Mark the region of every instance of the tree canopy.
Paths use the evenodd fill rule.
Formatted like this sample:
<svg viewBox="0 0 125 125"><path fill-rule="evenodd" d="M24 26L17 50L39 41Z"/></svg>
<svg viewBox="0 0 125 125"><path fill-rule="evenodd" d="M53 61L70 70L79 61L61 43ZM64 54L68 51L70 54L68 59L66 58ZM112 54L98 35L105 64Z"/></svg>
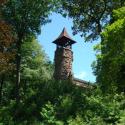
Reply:
<svg viewBox="0 0 125 125"><path fill-rule="evenodd" d="M100 34L106 25L112 22L113 22L113 18L112 14L113 10L121 7L124 6L125 3L124 0L72 0L66 1L68 0L62 0L62 5L59 9L59 12L63 14L64 16L67 15L73 19L73 25L72 30L73 28L73 34L75 34L80 33L82 37L83 36L84 36L86 41L92 41L98 38L99 38Z"/></svg>
<svg viewBox="0 0 125 125"><path fill-rule="evenodd" d="M110 86L115 86L119 88L123 89L122 91L124 91L124 79L125 65L124 67L125 63L124 57L125 55L125 38L124 34L125 30L125 7L123 7L117 10L114 10L114 12L113 16L115 21L114 22L114 23L108 26L107 27L102 34L102 35L104 39L103 43L100 44L100 48L99 46L96 48L97 50L100 49L101 54L97 55L97 65L95 73L96 73L97 77L97 81L103 86L104 90L107 90L104 88L113 88Z"/></svg>
<svg viewBox="0 0 125 125"><path fill-rule="evenodd" d="M12 47L12 44L14 44L14 40L15 40L13 32L12 26L6 22L3 18L4 18L3 16L3 12L2 14L1 10L0 8L0 20L1 18L0 23L0 59L1 57L0 66L0 72L1 70L0 75L2 72L2 74L13 68L11 61L14 59L14 53L15 55L14 50ZM3 5L5 5L6 1L2 0L4 1L0 1L0 7Z"/></svg>
<svg viewBox="0 0 125 125"><path fill-rule="evenodd" d="M21 61L21 50L22 44L29 35L35 35L38 33L40 33L41 27L39 26L46 24L49 20L48 21L48 16L53 9L54 7L53 1L51 0L34 0L36 1L29 0L23 1L25 0L10 0L7 2L2 7L2 11L4 19L5 20L10 24L13 26L13 30L15 33L16 39L15 43L16 51L16 59L15 63L16 67L16 80L15 84L16 86L15 93L17 102L19 102L19 93L20 79Z"/></svg>
<svg viewBox="0 0 125 125"><path fill-rule="evenodd" d="M125 123L125 50L125 0L33 0L1 0L0 3L0 125L124 125ZM63 17L67 15L72 18L74 23L73 30L74 34L79 33L85 35L86 41L92 41L100 37L102 38L100 43L93 48L97 51L97 58L93 65L93 70L97 78L96 83L90 85L92 86L86 88L76 85L72 79L62 80L55 80L53 77L53 70L54 64L49 59L44 50L44 49L37 39L37 34L39 34L42 28L42 26L49 22L49 15L54 11L63 14Z"/></svg>

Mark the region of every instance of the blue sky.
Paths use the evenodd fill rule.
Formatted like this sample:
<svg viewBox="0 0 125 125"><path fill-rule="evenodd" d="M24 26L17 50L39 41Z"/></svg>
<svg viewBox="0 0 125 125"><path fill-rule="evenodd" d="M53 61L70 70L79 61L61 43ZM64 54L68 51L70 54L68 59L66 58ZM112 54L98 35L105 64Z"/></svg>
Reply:
<svg viewBox="0 0 125 125"><path fill-rule="evenodd" d="M41 33L38 37L38 39L40 43L43 47L43 48L48 56L49 56L50 60L53 62L54 57L54 53L56 48L55 44L52 43L52 41L56 39L60 34L64 27L66 28L68 33L77 43L73 45L72 50L73 48L73 54L74 58L73 63L73 73L75 77L85 80L93 82L95 81L95 77L92 73L92 69L91 66L92 62L96 59L95 56L95 52L93 51L93 47L97 42L90 43L86 43L84 42L84 38L81 37L80 34L78 34L74 36L73 37L71 28L73 24L72 19L67 18L63 18L61 15L53 13L50 17L51 20L52 18L52 22L47 24L44 27L43 25Z"/></svg>

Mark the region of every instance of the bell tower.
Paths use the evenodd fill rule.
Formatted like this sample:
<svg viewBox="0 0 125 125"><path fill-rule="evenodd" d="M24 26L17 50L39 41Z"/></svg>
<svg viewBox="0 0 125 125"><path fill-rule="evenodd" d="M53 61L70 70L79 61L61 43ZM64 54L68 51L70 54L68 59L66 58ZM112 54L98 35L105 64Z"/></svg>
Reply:
<svg viewBox="0 0 125 125"><path fill-rule="evenodd" d="M76 43L68 34L65 28L64 28L62 32L56 40L52 42L56 44L55 58L54 59L55 65L54 78L57 80L65 80L72 76L72 69L73 55L72 48L72 44Z"/></svg>

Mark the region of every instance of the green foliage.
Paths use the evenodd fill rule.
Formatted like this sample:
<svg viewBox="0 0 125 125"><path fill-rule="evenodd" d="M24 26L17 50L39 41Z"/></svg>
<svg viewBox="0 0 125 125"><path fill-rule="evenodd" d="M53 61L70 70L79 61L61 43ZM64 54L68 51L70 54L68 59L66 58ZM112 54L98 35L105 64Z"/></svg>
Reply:
<svg viewBox="0 0 125 125"><path fill-rule="evenodd" d="M47 79L46 80L51 78L53 73L53 66L49 60L42 47L34 37L30 37L32 38L27 38L23 45L22 44L22 48L23 48L21 53L22 57L22 63L21 61L22 67L21 65L22 69L22 77L23 79L36 80L43 80Z"/></svg>
<svg viewBox="0 0 125 125"><path fill-rule="evenodd" d="M52 78L53 70L53 65L49 60L47 56L42 48L38 42L35 37L31 36L33 37L27 38L27 41L22 45L21 56L22 54L21 69L21 77L20 92L21 99L23 96L24 100L25 98L29 98L31 96L35 93L36 93L36 88L35 88L38 82L40 83L41 80L41 83L44 79L44 81L48 80ZM11 74L6 74L4 81L4 83L2 91L2 102L3 104L7 104L11 101L10 100L14 98L14 93L15 85L13 84L15 81L15 77L14 72L11 72Z"/></svg>
<svg viewBox="0 0 125 125"><path fill-rule="evenodd" d="M100 34L103 30L107 24L114 22L113 16L112 13L114 9L117 9L123 6L125 6L125 4L124 0L93 0L95 1L89 0L69 0L71 1L66 0L62 0L62 5L60 9L59 7L59 12L63 14L64 16L67 15L73 19L73 27L72 27L74 35L75 34L80 33L82 37L83 36L84 36L86 41L92 41L100 37Z"/></svg>
<svg viewBox="0 0 125 125"><path fill-rule="evenodd" d="M112 11L114 12L114 16L113 14L114 19L118 20L119 19L123 19L125 16L125 7L121 7L123 8L120 8L116 10Z"/></svg>
<svg viewBox="0 0 125 125"><path fill-rule="evenodd" d="M125 28L125 7L123 7L119 9L114 11L114 17L116 21L112 24L108 26L107 27L103 33L102 32L103 41L101 44L101 54L100 52L97 56L97 65L95 65L95 73L97 76L97 82L99 82L104 90L105 91L107 90L110 91L110 92L115 90L113 89L119 87L117 88L121 91L124 91L124 85L125 87L124 81L125 61L124 57L125 53L125 34L124 36ZM99 50L98 47L97 49Z"/></svg>
<svg viewBox="0 0 125 125"><path fill-rule="evenodd" d="M86 125L84 121L83 123L83 120L81 116L77 115L75 119L71 118L68 120L68 125Z"/></svg>
<svg viewBox="0 0 125 125"><path fill-rule="evenodd" d="M123 110L124 111L121 111L119 123L118 121L117 125L124 125L125 123L125 110Z"/></svg>
<svg viewBox="0 0 125 125"><path fill-rule="evenodd" d="M55 107L49 102L44 106L46 107L43 106L41 113L41 114L43 121L43 125L45 124L46 125L46 124L49 125L63 125L63 122L59 121L56 120L55 115L54 109Z"/></svg>
<svg viewBox="0 0 125 125"><path fill-rule="evenodd" d="M68 121L68 125L107 125L107 123L104 123L103 119L99 117L95 117L91 118L92 119L88 122L84 122L82 117L78 115L77 115L75 119L73 119L73 118Z"/></svg>
<svg viewBox="0 0 125 125"><path fill-rule="evenodd" d="M13 101L5 106L2 106L0 110L0 122L4 124L10 124L11 122L17 125L30 125L28 124L35 125L65 125L63 124L72 125L94 125L98 124L103 125L120 124L124 123L125 115L124 116L125 104L125 98L123 93L119 94L112 94L102 95L102 93L100 89L99 88L91 90L91 91L78 87L72 84L68 81L63 81L65 82L51 80L50 81L34 82L36 83L29 85L19 105L16 105L15 101Z"/></svg>
<svg viewBox="0 0 125 125"><path fill-rule="evenodd" d="M124 5L124 1L120 0L120 1L113 0L107 2L102 0L98 1L94 0L92 5L90 1L84 1L84 5L82 0L74 0L70 1L64 0L62 6L74 20L74 28L75 33L85 31L85 34L88 40L93 39L100 35L101 30L104 28L107 23L113 19L115 22L108 26L102 34L103 42L95 47L95 50L97 50L97 62L93 63L94 72L98 76L97 80L100 86L96 85L92 88L84 88L74 85L71 81L67 80L61 81L57 81L53 80L52 76L53 72L53 65L49 60L43 49L39 44L35 37L36 33L40 33L40 26L48 22L48 16L53 9L61 1L46 0L35 0L37 1L29 0L26 1L22 0L9 0L6 4L1 7L3 12L5 20L13 25L14 34L17 38L16 44L18 48L17 56L22 57L17 61L20 61L20 65L21 81L19 85L19 90L20 100L18 104L14 98L15 94L14 91L16 87L13 83L15 82L15 76L14 72L5 76L6 80L3 80L4 84L2 90L2 100L0 104L0 124L3 125L124 125L125 121L125 95L120 90L118 95L116 92L117 87L119 90L124 89L125 85L124 83L125 79L124 77L125 73L125 61L124 57L125 53L125 38L124 34L125 28L125 6L117 10L114 10L114 17L112 14L113 9ZM16 64L15 60L12 64Z"/></svg>
<svg viewBox="0 0 125 125"><path fill-rule="evenodd" d="M51 0L39 0L35 1L29 0L25 1L21 0L9 0L3 7L3 15L7 21L9 21L13 26L18 36L19 34L17 33L22 33L22 37L24 36L23 34L32 33L36 32L36 33L40 31L40 26L48 22L48 15L52 9L53 5Z"/></svg>
<svg viewBox="0 0 125 125"><path fill-rule="evenodd" d="M41 26L44 25L50 21L48 18L49 14L52 12L54 7L53 0L34 0L36 1L30 0L25 0L27 1L21 0L10 0L5 3L7 4L2 5L2 13L5 21L12 25L14 33L14 34L16 37L15 43L14 46L16 50L15 66L16 70L15 75L16 73L15 88L15 98L18 104L20 100L20 82L21 62L22 57L21 52L23 42L26 42L27 37L38 34L41 30Z"/></svg>

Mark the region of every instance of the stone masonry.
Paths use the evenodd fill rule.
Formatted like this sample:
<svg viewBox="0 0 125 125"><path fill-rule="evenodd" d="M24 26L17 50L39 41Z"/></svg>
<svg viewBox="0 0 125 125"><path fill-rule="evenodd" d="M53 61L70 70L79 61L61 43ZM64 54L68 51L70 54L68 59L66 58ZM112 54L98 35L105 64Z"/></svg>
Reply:
<svg viewBox="0 0 125 125"><path fill-rule="evenodd" d="M54 76L55 80L72 80L72 83L78 86L85 88L92 88L92 86L87 82L83 80L76 78L73 77L72 72L72 67L73 57L72 46L75 42L76 43L68 34L65 28L63 30L57 39L53 41L54 45L55 43L57 48L56 48L54 61L55 65Z"/></svg>
<svg viewBox="0 0 125 125"><path fill-rule="evenodd" d="M54 78L58 80L64 80L69 78L72 74L72 65L73 57L73 53L71 49L71 47L67 46L68 47L63 48L65 47L61 47L59 48L58 46L55 52L55 61L54 59L55 63L55 67Z"/></svg>

